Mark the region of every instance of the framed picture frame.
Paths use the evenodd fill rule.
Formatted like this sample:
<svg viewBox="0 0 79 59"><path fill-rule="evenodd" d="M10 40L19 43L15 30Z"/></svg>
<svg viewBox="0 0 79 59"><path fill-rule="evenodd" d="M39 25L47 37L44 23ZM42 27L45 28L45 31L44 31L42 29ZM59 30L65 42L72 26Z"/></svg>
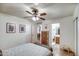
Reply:
<svg viewBox="0 0 79 59"><path fill-rule="evenodd" d="M16 24L12 23L6 23L6 33L15 33L16 31Z"/></svg>
<svg viewBox="0 0 79 59"><path fill-rule="evenodd" d="M19 31L20 33L24 33L26 30L26 25L20 24L19 25Z"/></svg>

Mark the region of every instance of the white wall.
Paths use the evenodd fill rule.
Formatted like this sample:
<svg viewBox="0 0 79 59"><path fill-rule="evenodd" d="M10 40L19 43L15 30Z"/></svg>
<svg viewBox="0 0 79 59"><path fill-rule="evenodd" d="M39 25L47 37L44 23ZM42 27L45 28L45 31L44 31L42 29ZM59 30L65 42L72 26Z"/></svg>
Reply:
<svg viewBox="0 0 79 59"><path fill-rule="evenodd" d="M37 42L37 24L33 23L32 26L32 42Z"/></svg>
<svg viewBox="0 0 79 59"><path fill-rule="evenodd" d="M51 26L52 28L51 24L58 23L60 23L60 31L61 41L60 39L61 43L61 47L62 46L64 45L65 47L65 45L73 49L74 51L74 42L73 33L74 35L73 28L73 16L70 16L68 17L61 18L59 19L47 20L43 22L43 26L44 28L44 24L48 26L48 29L46 30L49 30L49 45L50 47L52 42L51 31Z"/></svg>
<svg viewBox="0 0 79 59"><path fill-rule="evenodd" d="M0 49L7 49L11 47L13 47L17 45L29 42L31 42L31 22L30 22L27 20L23 19L13 16L5 14L0 13ZM6 25L7 21L8 23L12 23L16 24L16 33L6 33ZM23 24L26 25L26 32L24 33L19 33L19 24Z"/></svg>
<svg viewBox="0 0 79 59"><path fill-rule="evenodd" d="M60 23L60 31L61 41L61 45L63 45L69 47L73 50L74 50L75 44L74 40L75 42L74 37L74 32L73 25L74 25L73 21L73 17L70 17L61 19L62 21Z"/></svg>

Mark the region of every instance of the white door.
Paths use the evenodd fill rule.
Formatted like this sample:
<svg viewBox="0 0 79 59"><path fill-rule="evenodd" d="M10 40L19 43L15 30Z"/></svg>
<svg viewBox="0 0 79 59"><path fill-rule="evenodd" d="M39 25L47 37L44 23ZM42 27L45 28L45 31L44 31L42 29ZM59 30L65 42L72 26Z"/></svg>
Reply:
<svg viewBox="0 0 79 59"><path fill-rule="evenodd" d="M32 39L31 35L32 35L31 29L31 25L29 24L27 24L26 29L27 35L26 33L27 38L26 36L27 41L25 42L30 43Z"/></svg>
<svg viewBox="0 0 79 59"><path fill-rule="evenodd" d="M78 40L78 46L77 44L78 48L78 57L79 55L79 18L78 20L78 36L77 34Z"/></svg>
<svg viewBox="0 0 79 59"><path fill-rule="evenodd" d="M79 24L77 16L74 21L74 28L75 34L74 32L75 40L75 49L76 55L79 55L79 46L78 48L79 44L78 41L79 41L78 37L79 29L79 25L78 27Z"/></svg>

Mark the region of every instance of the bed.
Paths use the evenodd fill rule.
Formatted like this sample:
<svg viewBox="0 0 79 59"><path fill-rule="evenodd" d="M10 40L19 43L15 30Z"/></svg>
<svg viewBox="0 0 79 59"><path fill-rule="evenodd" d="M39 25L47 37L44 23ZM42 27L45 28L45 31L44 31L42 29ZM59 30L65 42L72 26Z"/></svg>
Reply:
<svg viewBox="0 0 79 59"><path fill-rule="evenodd" d="M27 44L20 45L12 48L10 48L7 50L2 50L2 55L5 56L47 56L51 54L51 51L48 49L44 47L31 43L27 43Z"/></svg>

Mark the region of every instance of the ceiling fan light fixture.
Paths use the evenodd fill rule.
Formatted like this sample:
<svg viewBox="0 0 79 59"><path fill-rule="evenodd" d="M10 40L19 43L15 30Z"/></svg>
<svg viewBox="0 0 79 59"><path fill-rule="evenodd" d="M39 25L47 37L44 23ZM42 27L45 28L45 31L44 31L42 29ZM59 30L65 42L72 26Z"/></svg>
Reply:
<svg viewBox="0 0 79 59"><path fill-rule="evenodd" d="M39 19L37 16L36 18L37 22Z"/></svg>
<svg viewBox="0 0 79 59"><path fill-rule="evenodd" d="M32 17L33 22L34 21L38 21L40 19L37 17Z"/></svg>
<svg viewBox="0 0 79 59"><path fill-rule="evenodd" d="M32 20L35 21L36 21L35 17L32 17Z"/></svg>

